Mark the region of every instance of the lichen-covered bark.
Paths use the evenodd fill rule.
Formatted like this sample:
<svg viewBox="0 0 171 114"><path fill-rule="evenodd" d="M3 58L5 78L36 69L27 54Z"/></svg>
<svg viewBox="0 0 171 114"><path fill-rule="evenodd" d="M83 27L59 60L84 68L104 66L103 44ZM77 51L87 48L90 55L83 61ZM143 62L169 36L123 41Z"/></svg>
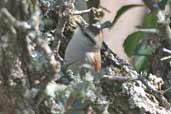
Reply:
<svg viewBox="0 0 171 114"><path fill-rule="evenodd" d="M3 0L1 1L2 5L0 5L0 20L1 18L0 27L0 82L1 80L0 89L1 87L0 92L1 93L0 100L0 112L6 114L14 113L15 114L23 114L28 112L30 114L34 114L34 110L33 108L34 106L33 99L31 99L29 94L30 84L29 80L30 76L29 64L28 64L30 61L26 42L26 38L27 32L23 31L19 28L14 27L11 22L7 19L6 18L4 14L3 9L6 8L9 13L16 19L22 21L26 21L32 12L29 8L31 6L27 7L25 7L29 4L26 4L27 0Z"/></svg>

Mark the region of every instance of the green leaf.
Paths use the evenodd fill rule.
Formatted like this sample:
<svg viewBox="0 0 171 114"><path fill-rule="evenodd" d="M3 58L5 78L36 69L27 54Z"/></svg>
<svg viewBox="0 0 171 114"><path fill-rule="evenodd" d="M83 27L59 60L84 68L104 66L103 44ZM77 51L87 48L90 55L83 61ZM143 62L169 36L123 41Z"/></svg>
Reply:
<svg viewBox="0 0 171 114"><path fill-rule="evenodd" d="M157 18L151 13L149 13L145 15L143 24L142 25L142 26L137 27L138 29L138 31L133 33L129 35L128 36L124 42L123 46L125 51L128 56L133 56L134 64L135 68L137 71L141 71L149 68L145 67L147 66L149 55L151 54L151 50L150 46L146 43L147 38L148 40L149 34L154 34L158 33L158 29Z"/></svg>
<svg viewBox="0 0 171 114"><path fill-rule="evenodd" d="M124 47L124 49L126 53L129 57L133 56L134 60L133 58L134 62L133 61L135 68L138 72L143 70L145 69L148 62L149 55L151 54L151 49L149 45L148 47L148 44L143 41L144 36L145 37L148 37L148 34L146 34L143 32L135 32L131 34L130 34L125 41L123 45Z"/></svg>
<svg viewBox="0 0 171 114"><path fill-rule="evenodd" d="M137 59L135 63L134 62L134 66L137 72L139 72L145 70L146 67L145 67L148 61L148 57L142 56L135 58Z"/></svg>
<svg viewBox="0 0 171 114"><path fill-rule="evenodd" d="M126 5L120 8L117 12L116 16L115 16L113 21L112 22L112 26L116 25L115 24L122 15L127 11L132 8L143 6L145 5L139 4L132 4L130 5Z"/></svg>
<svg viewBox="0 0 171 114"><path fill-rule="evenodd" d="M151 55L151 50L150 46L149 46L145 43L143 42L140 44L139 45L135 51L135 55L137 56L134 56L134 63L135 69L139 72L143 70L147 69L147 66L146 68L148 61L150 53Z"/></svg>
<svg viewBox="0 0 171 114"><path fill-rule="evenodd" d="M157 17L151 13L147 13L144 18L143 27L144 28L157 28Z"/></svg>
<svg viewBox="0 0 171 114"><path fill-rule="evenodd" d="M124 50L128 56L132 56L134 52L134 51L137 47L141 39L144 35L144 33L140 32L135 32L129 35L128 36L124 42L123 46L124 48Z"/></svg>
<svg viewBox="0 0 171 114"><path fill-rule="evenodd" d="M160 8L160 9L164 10L166 5L168 2L168 0L162 0L158 3Z"/></svg>
<svg viewBox="0 0 171 114"><path fill-rule="evenodd" d="M158 32L156 31L158 30L153 28L157 28L157 19L153 14L149 13L145 15L143 24L143 28L147 28L145 29L141 29L142 27L140 29L140 31L135 32L129 35L128 36L124 42L123 46L124 48L124 50L128 56L132 56L135 50L140 43L142 40L143 42L143 37L149 33ZM151 31L152 30L154 31Z"/></svg>

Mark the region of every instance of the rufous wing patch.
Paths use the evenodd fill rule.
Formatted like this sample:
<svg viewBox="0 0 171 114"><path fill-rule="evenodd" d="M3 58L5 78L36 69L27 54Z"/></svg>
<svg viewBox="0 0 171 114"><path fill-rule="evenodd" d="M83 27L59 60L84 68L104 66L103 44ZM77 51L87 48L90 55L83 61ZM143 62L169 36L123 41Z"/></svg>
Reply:
<svg viewBox="0 0 171 114"><path fill-rule="evenodd" d="M100 71L101 69L101 58L100 53L96 53L94 59L94 63L95 69L96 71Z"/></svg>

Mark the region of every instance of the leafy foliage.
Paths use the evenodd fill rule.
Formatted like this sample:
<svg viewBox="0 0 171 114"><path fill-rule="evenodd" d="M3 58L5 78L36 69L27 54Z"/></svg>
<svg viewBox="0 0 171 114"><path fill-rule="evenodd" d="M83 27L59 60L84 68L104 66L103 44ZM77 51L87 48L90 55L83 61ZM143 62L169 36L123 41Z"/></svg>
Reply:
<svg viewBox="0 0 171 114"><path fill-rule="evenodd" d="M143 42L139 43L141 44L138 44L135 51L134 60L135 64L134 62L134 68L135 66L136 70L140 72L141 71L146 69L146 66L148 62L149 57L151 53L151 49L149 45L148 45Z"/></svg>
<svg viewBox="0 0 171 114"><path fill-rule="evenodd" d="M144 18L143 27L146 28L157 28L157 18L151 13L147 13Z"/></svg>
<svg viewBox="0 0 171 114"><path fill-rule="evenodd" d="M130 5L126 5L120 8L117 12L116 16L115 16L113 21L112 22L112 26L116 25L115 24L122 15L129 10L133 8L142 6L144 5L138 4L132 4Z"/></svg>
<svg viewBox="0 0 171 114"><path fill-rule="evenodd" d="M141 71L144 70L144 69L147 64L149 58L150 50L151 50L149 45L148 43L144 43L144 42L148 42L150 34L152 34L150 30L151 29L157 29L158 25L157 24L157 20L155 16L151 13L149 13L145 15L144 19L143 26L139 28L145 28L146 32L140 31L139 31L132 33L129 35L128 36L124 42L123 46L124 48L124 50L129 57L133 56L134 60L134 65L137 70L137 71Z"/></svg>
<svg viewBox="0 0 171 114"><path fill-rule="evenodd" d="M123 46L125 51L130 58L133 54L135 50L138 45L138 44L142 38L144 34L145 33L139 32L135 32L129 35L128 36L127 38L124 42Z"/></svg>

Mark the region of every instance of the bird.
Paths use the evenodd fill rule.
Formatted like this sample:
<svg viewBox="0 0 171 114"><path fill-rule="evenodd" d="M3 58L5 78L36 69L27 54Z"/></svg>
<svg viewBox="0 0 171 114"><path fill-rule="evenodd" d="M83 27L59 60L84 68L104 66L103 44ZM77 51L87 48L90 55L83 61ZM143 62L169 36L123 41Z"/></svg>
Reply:
<svg viewBox="0 0 171 114"><path fill-rule="evenodd" d="M71 40L70 41L65 51L64 60L64 67L73 71L74 75L78 73L81 66L85 64L86 64L90 65L93 70L97 72L100 72L102 66L101 63L101 50L103 43L103 34L102 30L105 28L107 28L111 27L111 22L108 21L101 24L99 23L92 24L85 27L82 27L80 26L75 30Z"/></svg>

